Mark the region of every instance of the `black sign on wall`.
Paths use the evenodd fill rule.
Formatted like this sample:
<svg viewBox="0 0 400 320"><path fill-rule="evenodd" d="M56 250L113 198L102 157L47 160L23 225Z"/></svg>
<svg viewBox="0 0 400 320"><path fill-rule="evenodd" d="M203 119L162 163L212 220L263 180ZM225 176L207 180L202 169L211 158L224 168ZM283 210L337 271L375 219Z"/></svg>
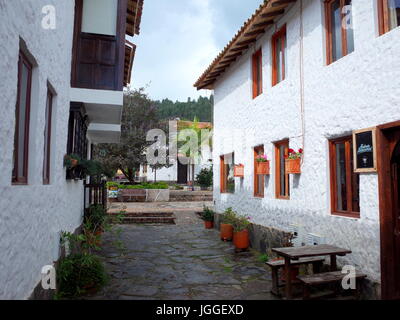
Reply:
<svg viewBox="0 0 400 320"><path fill-rule="evenodd" d="M353 143L354 165L354 172L377 172L376 159L376 128L370 128L368 129L358 130L353 132Z"/></svg>

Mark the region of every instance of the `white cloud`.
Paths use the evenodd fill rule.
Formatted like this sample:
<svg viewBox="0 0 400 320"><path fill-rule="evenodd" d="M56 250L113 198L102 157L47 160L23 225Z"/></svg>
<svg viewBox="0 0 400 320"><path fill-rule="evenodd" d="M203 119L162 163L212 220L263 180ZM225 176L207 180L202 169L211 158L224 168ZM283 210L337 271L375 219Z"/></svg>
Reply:
<svg viewBox="0 0 400 320"><path fill-rule="evenodd" d="M220 41L229 41L226 35L233 36L237 29L247 17L246 10L252 12L254 8L250 8L241 0L149 0L145 1L140 35L134 37L133 42L137 44L137 50L132 75L131 85L136 88L151 84L147 90L153 99L159 99L168 98L172 100L185 100L189 97L195 98L201 94L206 95L205 91L198 92L192 85L216 56L225 44ZM235 13L238 17L232 22L233 13L227 17L224 10L230 7L230 2L237 2ZM260 0L252 0L251 2L260 2Z"/></svg>

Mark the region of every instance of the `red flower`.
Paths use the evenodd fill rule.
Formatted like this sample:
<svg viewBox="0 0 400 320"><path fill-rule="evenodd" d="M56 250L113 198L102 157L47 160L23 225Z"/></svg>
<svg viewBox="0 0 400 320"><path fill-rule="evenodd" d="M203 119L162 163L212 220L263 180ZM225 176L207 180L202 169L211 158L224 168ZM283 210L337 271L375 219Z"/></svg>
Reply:
<svg viewBox="0 0 400 320"><path fill-rule="evenodd" d="M288 151L290 154L296 152L294 150L290 148Z"/></svg>
<svg viewBox="0 0 400 320"><path fill-rule="evenodd" d="M299 153L303 154L301 153L303 153L303 149L301 147L299 150Z"/></svg>

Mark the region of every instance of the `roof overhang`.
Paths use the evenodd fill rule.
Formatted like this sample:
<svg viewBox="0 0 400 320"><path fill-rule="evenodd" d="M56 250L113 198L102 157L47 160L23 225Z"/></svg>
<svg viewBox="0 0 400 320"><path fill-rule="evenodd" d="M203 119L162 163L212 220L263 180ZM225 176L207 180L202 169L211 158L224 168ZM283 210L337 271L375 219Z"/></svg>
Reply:
<svg viewBox="0 0 400 320"><path fill-rule="evenodd" d="M249 49L251 44L255 42L261 35L265 33L267 29L273 25L277 19L281 17L285 13L285 9L290 5L296 2L298 0L265 0L251 17L246 21L242 27L214 60L204 73L201 76L194 85L198 90L205 89L213 89L216 81L235 61Z"/></svg>
<svg viewBox="0 0 400 320"><path fill-rule="evenodd" d="M136 45L126 40L125 47L125 53L124 72L124 86L126 86L130 84L132 68L133 67L133 63L136 50Z"/></svg>
<svg viewBox="0 0 400 320"><path fill-rule="evenodd" d="M135 35L139 35L140 31L141 17L142 17L143 7L144 0L128 0L127 11L126 33L128 35L133 37Z"/></svg>

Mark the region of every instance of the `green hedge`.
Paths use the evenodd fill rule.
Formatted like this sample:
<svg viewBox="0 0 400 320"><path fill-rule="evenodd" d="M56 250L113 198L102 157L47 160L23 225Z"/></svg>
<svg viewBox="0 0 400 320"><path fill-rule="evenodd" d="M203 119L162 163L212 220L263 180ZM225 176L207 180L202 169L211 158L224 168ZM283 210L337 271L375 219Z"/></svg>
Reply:
<svg viewBox="0 0 400 320"><path fill-rule="evenodd" d="M168 184L163 182L153 183L144 183L136 185L124 185L113 182L108 182L107 185L107 187L118 187L118 189L167 189L169 188Z"/></svg>

